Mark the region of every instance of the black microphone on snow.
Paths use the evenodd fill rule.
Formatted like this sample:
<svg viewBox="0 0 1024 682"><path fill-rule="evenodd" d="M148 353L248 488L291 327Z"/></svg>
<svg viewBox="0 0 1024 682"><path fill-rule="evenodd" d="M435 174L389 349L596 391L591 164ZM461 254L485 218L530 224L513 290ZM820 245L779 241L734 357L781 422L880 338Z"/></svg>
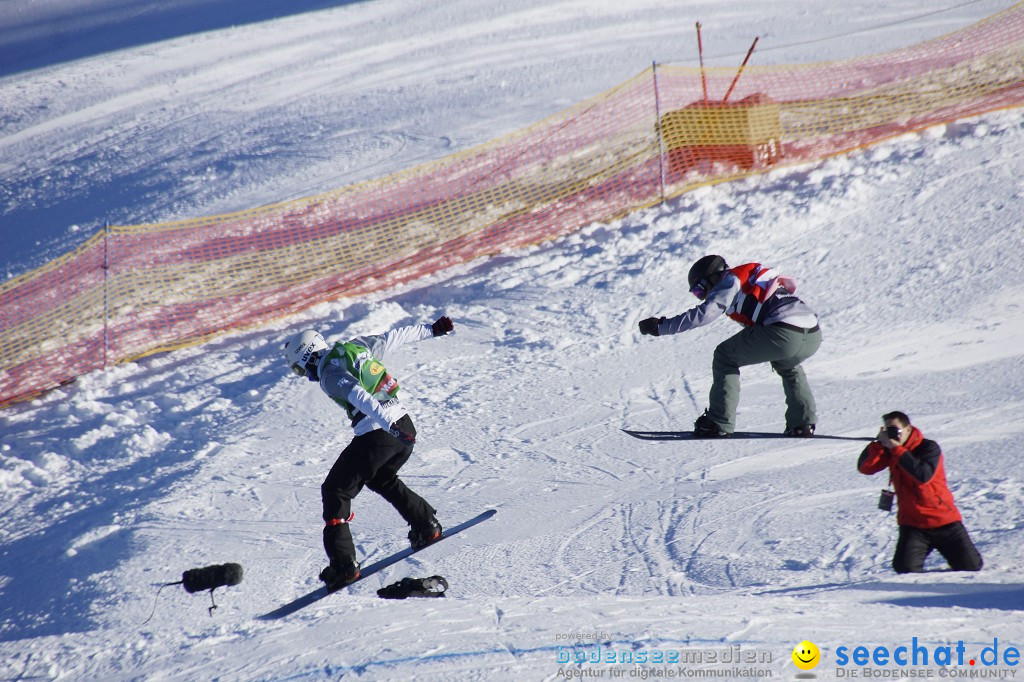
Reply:
<svg viewBox="0 0 1024 682"><path fill-rule="evenodd" d="M240 564L234 563L227 563L188 570L182 573L182 583L186 591L193 593L207 589L211 590L224 586L233 586L238 584L242 581L243 570Z"/></svg>
<svg viewBox="0 0 1024 682"><path fill-rule="evenodd" d="M209 589L212 604L208 610L212 617L214 609L218 608L213 596L213 591L218 587L239 585L243 576L243 570L241 565L237 563L226 563L185 570L182 575L182 580L161 585L160 590L168 586L181 584L187 592L193 593ZM143 624L148 623L155 613L156 605L155 603L153 611ZM160 591L158 589L157 598Z"/></svg>

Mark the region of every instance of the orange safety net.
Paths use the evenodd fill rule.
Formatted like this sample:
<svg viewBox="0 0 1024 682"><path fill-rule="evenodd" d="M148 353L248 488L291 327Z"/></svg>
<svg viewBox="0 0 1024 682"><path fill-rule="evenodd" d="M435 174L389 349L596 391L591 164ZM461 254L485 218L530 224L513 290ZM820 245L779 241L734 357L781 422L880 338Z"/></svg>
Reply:
<svg viewBox="0 0 1024 682"><path fill-rule="evenodd" d="M793 66L747 67L737 80L735 69L655 66L614 89L530 127L468 151L386 177L316 196L237 213L168 223L109 227L57 260L0 286L0 406L30 397L91 370L199 342L226 331L260 324L324 301L384 289L471 259L560 236L594 222L611 220L702 185L839 154L907 132L1024 102L1024 7L1022 3L962 31L898 51L848 61Z"/></svg>

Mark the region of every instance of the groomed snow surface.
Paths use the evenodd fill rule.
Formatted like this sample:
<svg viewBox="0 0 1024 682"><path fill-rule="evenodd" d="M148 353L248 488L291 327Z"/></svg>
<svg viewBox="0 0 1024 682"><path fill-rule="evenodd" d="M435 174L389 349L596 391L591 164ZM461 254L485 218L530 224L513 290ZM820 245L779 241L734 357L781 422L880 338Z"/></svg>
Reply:
<svg viewBox="0 0 1024 682"><path fill-rule="evenodd" d="M317 305L301 316L194 348L87 375L72 385L0 412L0 679L145 680L493 679L524 680L666 676L794 679L790 651L805 638L822 648L817 679L925 673L1021 675L1003 658L1008 647L1024 647L1020 569L1024 507L1024 228L1024 115L1018 110L940 126L846 157L693 192L674 202L543 245L473 263L377 296ZM454 3L449 10L415 12L413 3L368 2L204 32L199 27L110 53L84 48L75 61L31 66L0 78L4 240L24 227L38 243L12 247L3 264L11 274L75 241L69 216L100 198L123 216L162 219L281 199L281 190L298 192L317 126L337 126L338 101L363 94L376 110L352 111L352 147L325 145L310 193L441 155L552 113L552 89L576 102L659 60L697 18L731 36L741 54L761 23L792 48L764 59L794 60L813 47L821 60L878 52L955 30L1007 5L974 2L942 15L929 2L851 2L679 3L670 27L657 21L653 2L618 11L613 3ZM978 574L951 573L933 556L924 575L895 576L889 566L896 535L895 517L874 508L885 476L864 477L854 469L862 443L840 440L641 443L619 429L687 429L706 405L714 345L739 329L728 320L673 338L640 337L637 320L687 309L686 272L693 259L710 252L772 264L797 278L801 296L819 313L826 342L806 366L818 403L820 433L873 437L883 412L899 408L944 449L949 483L986 565ZM282 340L311 325L336 338L432 320L442 313L454 318L457 334L404 348L389 359L420 434L402 477L452 525L490 507L498 516L282 621L264 622L256 617L314 588L322 565L319 483L350 436L343 413L311 384L288 373L280 358ZM367 490L355 501L357 550L367 563L405 546L406 527L385 502ZM782 386L766 366L744 369L739 429L780 431L784 427ZM321 91L254 103L239 83L272 35L282 85L290 52L295 83ZM158 585L180 579L185 569L226 562L243 564L243 583L216 591L212 617L209 596ZM933 653L928 665L837 665L839 647L910 647L914 638ZM332 25L368 44L349 54L351 75L331 77L308 52ZM375 590L402 577L442 574L452 586L446 599L382 601ZM149 127L147 115L172 102L194 101L197 116L174 135ZM273 120L263 144L219 137L224 129ZM491 121L499 71L520 102ZM935 666L935 650L963 642L963 666ZM557 56L569 53L596 66L574 79ZM383 133L401 137L399 153L365 143ZM130 29L133 15L112 2L97 3ZM840 40L832 35L902 21L898 26ZM436 119L422 106L457 91ZM259 147L244 175L222 172ZM981 653L996 640L1000 665L985 667ZM399 48L402 38L422 40L423 56ZM52 88L45 112L30 97ZM644 665L603 662L629 655ZM34 5L14 0L2 12Z"/></svg>

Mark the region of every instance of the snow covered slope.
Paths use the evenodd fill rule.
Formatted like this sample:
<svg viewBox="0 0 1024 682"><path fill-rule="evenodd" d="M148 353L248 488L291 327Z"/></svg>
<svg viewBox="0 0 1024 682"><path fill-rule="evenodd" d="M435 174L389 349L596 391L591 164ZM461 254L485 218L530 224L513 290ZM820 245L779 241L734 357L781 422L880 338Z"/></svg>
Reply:
<svg viewBox="0 0 1024 682"><path fill-rule="evenodd" d="M895 49L956 30L1009 6L1008 0L980 0L939 8L921 0L775 0L769 9L758 2L631 0L480 0L356 2L349 0L176 0L6 0L0 3L0 233L5 241L0 261L5 276L23 273L79 243L104 225L154 222L234 211L327 191L445 156L533 123L618 84L649 67L652 61L696 64L695 20L703 21L707 65L739 65L754 36L762 36L753 64L835 60Z"/></svg>
<svg viewBox="0 0 1024 682"><path fill-rule="evenodd" d="M0 411L0 679L558 679L633 670L634 665L576 662L575 656L702 652L714 664L646 664L644 671L759 669L780 680L795 676L790 650L805 638L823 649L817 677L836 678L838 647L963 644L973 659L987 646L1024 646L1019 563L1024 516L1024 357L1022 337L1024 116L1017 110L945 126L824 164L701 190L666 205L538 247L471 264L380 296L322 306L268 328L88 376L35 402ZM4 267L11 273L75 240L68 228L113 210L121 221L201 214L317 191L437 156L527 123L642 69L653 59L690 58L692 20L739 53L753 34L792 47L764 59L837 58L906 44L963 26L1006 5L974 2L938 15L929 3L773 3L771 20L759 3L681 3L667 21L651 2L620 12L614 3L452 3L427 11L410 2L366 3L201 33L0 78L5 124L2 138ZM619 428L687 428L706 404L713 346L736 329L728 320L675 338L639 337L636 321L691 306L684 279L690 262L708 252L772 263L798 279L802 296L820 313L826 344L807 365L824 433L872 436L884 411L901 409L944 448L950 484L987 565L981 573L895 576L888 567L896 535L895 518L873 508L883 477L866 478L853 469L861 444L851 441L639 443ZM254 617L312 588L322 560L318 485L348 437L342 413L310 384L287 373L279 359L282 339L307 326L346 336L434 318L443 312L456 320L457 334L412 346L391 360L419 429L417 449L403 476L451 524L489 507L496 518L286 620L266 624ZM368 491L355 500L358 551L369 562L404 545L405 527L387 504ZM739 427L781 431L784 400L777 376L757 366L744 371ZM155 586L178 579L184 569L229 561L245 566L241 585L216 591L219 608L210 617L208 597ZM380 601L376 588L404 577L437 574L452 583L446 600ZM719 662L737 651L759 657L755 665ZM888 28L831 41L831 35L904 21Z"/></svg>

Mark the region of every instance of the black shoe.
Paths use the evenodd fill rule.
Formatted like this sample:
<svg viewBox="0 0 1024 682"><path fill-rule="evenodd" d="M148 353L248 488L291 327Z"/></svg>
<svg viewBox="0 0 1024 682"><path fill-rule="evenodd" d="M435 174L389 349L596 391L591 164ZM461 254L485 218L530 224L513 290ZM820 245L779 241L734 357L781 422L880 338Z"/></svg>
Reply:
<svg viewBox="0 0 1024 682"><path fill-rule="evenodd" d="M351 559L344 559L342 560L333 560L330 565L324 568L319 575L320 580L324 582L329 591L334 591L357 580L361 574L359 564Z"/></svg>
<svg viewBox="0 0 1024 682"><path fill-rule="evenodd" d="M715 422L708 417L708 409L695 421L693 432L695 438L727 438L731 436L731 433L726 432Z"/></svg>
<svg viewBox="0 0 1024 682"><path fill-rule="evenodd" d="M813 437L815 430L815 424L810 424L788 428L784 433L785 436L792 437Z"/></svg>
<svg viewBox="0 0 1024 682"><path fill-rule="evenodd" d="M409 532L408 537L412 548L417 550L427 546L440 539L443 531L441 524L432 515L429 522L423 525L413 527Z"/></svg>

